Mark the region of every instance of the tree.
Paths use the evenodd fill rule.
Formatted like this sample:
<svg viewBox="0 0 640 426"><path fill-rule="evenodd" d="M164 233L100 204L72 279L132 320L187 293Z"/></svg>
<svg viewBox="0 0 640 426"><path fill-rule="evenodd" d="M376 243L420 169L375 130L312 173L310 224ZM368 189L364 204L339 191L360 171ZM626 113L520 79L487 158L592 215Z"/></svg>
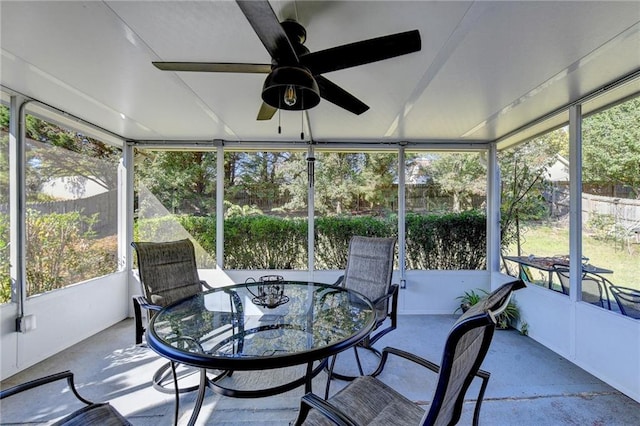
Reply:
<svg viewBox="0 0 640 426"><path fill-rule="evenodd" d="M583 119L583 179L584 183L605 184L621 184L630 187L635 197L640 200L640 98L636 98Z"/></svg>
<svg viewBox="0 0 640 426"><path fill-rule="evenodd" d="M121 149L109 145L80 133L65 129L57 125L37 118L31 115L26 115L27 156L27 176L29 180L27 186L33 188L28 192L33 195L38 194L41 184L57 177L64 177L69 185L77 191L82 189L86 180L92 181L109 191L117 188L117 175L114 170L121 156Z"/></svg>
<svg viewBox="0 0 640 426"><path fill-rule="evenodd" d="M443 153L435 157L431 165L431 176L440 187L442 191L452 196L453 200L453 212L459 212L465 208L471 206L471 197L474 195L482 195L486 193L486 166L481 163L479 155L475 153Z"/></svg>
<svg viewBox="0 0 640 426"><path fill-rule="evenodd" d="M139 183L147 187L160 201L167 208L175 213L186 213L200 215L205 215L215 211L216 167L216 152L170 151L158 151L152 152L144 150L135 152L141 158L136 165L136 177Z"/></svg>
<svg viewBox="0 0 640 426"><path fill-rule="evenodd" d="M316 157L315 196L315 203L316 211L324 214L328 213L343 214L346 209L354 209L357 205L357 195L363 179L361 175L364 164L364 154L344 153L323 153Z"/></svg>
<svg viewBox="0 0 640 426"><path fill-rule="evenodd" d="M392 204L397 198L397 191L395 191L397 179L397 154L377 154L373 153L367 155L365 161L364 169L362 173L362 184L360 190L361 197L369 204L369 208L383 207Z"/></svg>

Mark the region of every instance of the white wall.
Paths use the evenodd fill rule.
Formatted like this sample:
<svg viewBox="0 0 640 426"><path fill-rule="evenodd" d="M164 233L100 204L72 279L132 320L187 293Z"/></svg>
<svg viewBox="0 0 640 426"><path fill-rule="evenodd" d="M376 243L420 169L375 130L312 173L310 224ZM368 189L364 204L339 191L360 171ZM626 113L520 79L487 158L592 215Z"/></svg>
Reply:
<svg viewBox="0 0 640 426"><path fill-rule="evenodd" d="M15 332L15 320L17 316L17 308L15 303L0 305L0 332L1 360L0 381L51 356L97 333L122 320L128 316L130 301L125 272L121 272L28 298L25 304L25 315L34 315L37 328L23 333Z"/></svg>
<svg viewBox="0 0 640 426"><path fill-rule="evenodd" d="M518 292L518 301L523 319L527 322L529 336L552 350L640 403L640 321L582 302L572 303L566 295L530 284L527 288Z"/></svg>

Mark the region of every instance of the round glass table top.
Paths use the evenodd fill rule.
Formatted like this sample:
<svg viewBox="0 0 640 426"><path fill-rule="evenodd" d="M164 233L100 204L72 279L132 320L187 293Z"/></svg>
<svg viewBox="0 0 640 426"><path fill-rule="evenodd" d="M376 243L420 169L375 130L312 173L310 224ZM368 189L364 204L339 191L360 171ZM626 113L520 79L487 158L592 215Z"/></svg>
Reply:
<svg viewBox="0 0 640 426"><path fill-rule="evenodd" d="M155 351L171 360L205 368L252 370L283 367L325 358L357 343L372 331L375 321L375 313L369 300L359 293L332 285L301 281L275 281L271 282L256 282L223 287L187 298L166 307L153 316L147 335L148 345Z"/></svg>

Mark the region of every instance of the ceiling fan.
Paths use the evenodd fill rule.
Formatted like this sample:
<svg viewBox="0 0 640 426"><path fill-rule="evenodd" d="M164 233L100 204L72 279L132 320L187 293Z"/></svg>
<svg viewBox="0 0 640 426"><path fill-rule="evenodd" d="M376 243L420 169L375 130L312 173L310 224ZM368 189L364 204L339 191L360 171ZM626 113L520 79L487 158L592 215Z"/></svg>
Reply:
<svg viewBox="0 0 640 426"><path fill-rule="evenodd" d="M418 30L403 32L339 46L316 52L310 52L304 45L306 38L306 30L297 22L291 19L280 22L268 1L237 0L237 3L272 58L272 64L189 62L152 62L158 69L168 71L255 73L268 74L263 87L262 95L263 103L258 114L257 120L270 120L278 109L289 110L305 110L315 107L319 102L321 97L330 102L357 115L361 114L369 109L367 105L320 74L383 60L421 50L421 38Z"/></svg>

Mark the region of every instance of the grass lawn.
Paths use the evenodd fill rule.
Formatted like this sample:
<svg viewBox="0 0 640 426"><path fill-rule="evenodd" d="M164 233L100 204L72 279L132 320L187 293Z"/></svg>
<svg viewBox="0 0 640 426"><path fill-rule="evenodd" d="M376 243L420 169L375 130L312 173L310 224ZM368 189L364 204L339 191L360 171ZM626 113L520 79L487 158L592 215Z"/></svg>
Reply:
<svg viewBox="0 0 640 426"><path fill-rule="evenodd" d="M596 266L612 270L615 272L604 276L615 285L640 289L640 282L637 278L640 274L640 244L631 244L631 253L618 242L600 240L588 235L583 234L583 256L589 257L589 263ZM549 256L569 254L569 229L567 224L527 224L521 237L522 255ZM514 244L509 250L509 254L514 255L518 253Z"/></svg>

